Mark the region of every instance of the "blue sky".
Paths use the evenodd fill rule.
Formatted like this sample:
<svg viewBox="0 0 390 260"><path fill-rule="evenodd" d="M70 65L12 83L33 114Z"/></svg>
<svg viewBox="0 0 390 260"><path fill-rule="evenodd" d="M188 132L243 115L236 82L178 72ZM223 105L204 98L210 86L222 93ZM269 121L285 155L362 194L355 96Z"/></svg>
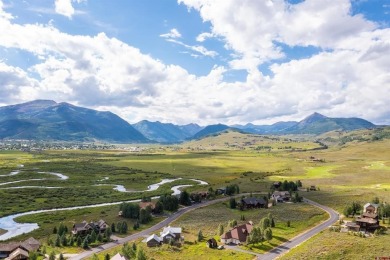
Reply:
<svg viewBox="0 0 390 260"><path fill-rule="evenodd" d="M390 0L327 0L321 1L311 0L223 1L201 0L128 1L54 0L26 1L0 0L0 41L0 85L2 89L1 106L42 98L71 103L96 109L113 111L132 123L143 119L183 124L193 122L201 124L222 123L270 123L282 120L298 120L314 112L336 117L362 117L379 124L390 124L390 109L387 104L390 93L390 53Z"/></svg>

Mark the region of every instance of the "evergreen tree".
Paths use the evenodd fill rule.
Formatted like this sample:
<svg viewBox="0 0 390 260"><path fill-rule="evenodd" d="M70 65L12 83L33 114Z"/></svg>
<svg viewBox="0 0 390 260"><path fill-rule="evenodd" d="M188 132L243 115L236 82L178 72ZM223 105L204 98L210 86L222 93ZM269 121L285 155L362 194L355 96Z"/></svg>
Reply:
<svg viewBox="0 0 390 260"><path fill-rule="evenodd" d="M136 259L139 260L147 260L147 258L142 248L143 247L139 247L137 250L136 255Z"/></svg>
<svg viewBox="0 0 390 260"><path fill-rule="evenodd" d="M135 252L137 249L137 247L135 243L133 241L132 248Z"/></svg>
<svg viewBox="0 0 390 260"><path fill-rule="evenodd" d="M82 244L82 240L80 236L78 236L77 239L77 245L79 248Z"/></svg>
<svg viewBox="0 0 390 260"><path fill-rule="evenodd" d="M49 260L55 260L56 256L55 257L55 253L56 252L52 251L49 256Z"/></svg>
<svg viewBox="0 0 390 260"><path fill-rule="evenodd" d="M89 247L88 238L86 237L83 242L82 244L82 248L84 249L88 249Z"/></svg>
<svg viewBox="0 0 390 260"><path fill-rule="evenodd" d="M61 245L65 247L69 244L68 243L67 238L65 234L64 234L60 237Z"/></svg>
<svg viewBox="0 0 390 260"><path fill-rule="evenodd" d="M201 230L199 230L197 240L199 242L203 240L203 238L204 238Z"/></svg>
<svg viewBox="0 0 390 260"><path fill-rule="evenodd" d="M115 225L113 222L111 225L111 229L112 233L115 233L116 232Z"/></svg>
<svg viewBox="0 0 390 260"><path fill-rule="evenodd" d="M271 228L266 228L264 231L264 237L266 241L267 239L268 243L273 237L272 231Z"/></svg>
<svg viewBox="0 0 390 260"><path fill-rule="evenodd" d="M29 252L29 254L28 259L31 260L37 260L39 255L36 251L33 251Z"/></svg>
<svg viewBox="0 0 390 260"><path fill-rule="evenodd" d="M190 197L189 193L185 190L180 193L179 203L182 205L188 206L191 205Z"/></svg>
<svg viewBox="0 0 390 260"><path fill-rule="evenodd" d="M97 237L97 241L100 242L104 241L103 240L103 237L101 233L99 233Z"/></svg>
<svg viewBox="0 0 390 260"><path fill-rule="evenodd" d="M65 260L65 259L62 253L60 253L59 258L59 260Z"/></svg>
<svg viewBox="0 0 390 260"><path fill-rule="evenodd" d="M97 235L95 231L96 230L92 230L91 234L90 235L90 243L95 243L97 239Z"/></svg>
<svg viewBox="0 0 390 260"><path fill-rule="evenodd" d="M121 229L120 233L125 234L126 234L128 230L128 226L126 221L123 221L122 226L121 224Z"/></svg>
<svg viewBox="0 0 390 260"><path fill-rule="evenodd" d="M154 213L158 214L162 213L164 209L163 206L162 202L160 201L159 201L155 204Z"/></svg>
<svg viewBox="0 0 390 260"><path fill-rule="evenodd" d="M105 260L110 260L110 255L107 253L105 256Z"/></svg>
<svg viewBox="0 0 390 260"><path fill-rule="evenodd" d="M57 234L57 228L56 225L53 229L53 234Z"/></svg>
<svg viewBox="0 0 390 260"><path fill-rule="evenodd" d="M219 224L218 229L218 235L221 236L224 232L224 226L221 224Z"/></svg>
<svg viewBox="0 0 390 260"><path fill-rule="evenodd" d="M60 247L61 243L60 238L61 237L57 234L55 241L55 245L56 247Z"/></svg>
<svg viewBox="0 0 390 260"><path fill-rule="evenodd" d="M229 201L229 206L231 209L235 209L237 205L237 203L235 199L236 198L231 198Z"/></svg>

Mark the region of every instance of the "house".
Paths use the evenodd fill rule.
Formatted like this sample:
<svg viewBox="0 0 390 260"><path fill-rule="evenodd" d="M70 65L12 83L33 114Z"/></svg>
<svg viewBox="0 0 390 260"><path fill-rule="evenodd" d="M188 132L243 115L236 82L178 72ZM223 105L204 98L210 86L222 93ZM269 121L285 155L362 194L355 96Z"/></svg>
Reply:
<svg viewBox="0 0 390 260"><path fill-rule="evenodd" d="M206 243L207 247L212 248L217 248L218 246L217 241L213 238L212 238L206 241Z"/></svg>
<svg viewBox="0 0 390 260"><path fill-rule="evenodd" d="M34 251L38 251L40 247L41 243L32 237L22 242L12 242L4 244L0 244L0 259L4 258L8 260L24 259L28 259L29 253Z"/></svg>
<svg viewBox="0 0 390 260"><path fill-rule="evenodd" d="M102 219L96 222L92 222L88 223L89 222L84 221L81 223L76 223L73 225L72 232L75 235L83 235L81 236L88 234L93 231L94 229L96 233L104 233L107 228L109 228L109 225Z"/></svg>
<svg viewBox="0 0 390 260"><path fill-rule="evenodd" d="M250 198L245 198L241 199L241 204L243 209L259 208L263 208L265 207L267 202L262 198L248 197Z"/></svg>
<svg viewBox="0 0 390 260"><path fill-rule="evenodd" d="M167 226L169 227L164 227L163 231L160 234L163 243L169 243L169 241L173 239L173 240L177 241L181 239L181 237L182 229L179 227L173 227Z"/></svg>
<svg viewBox="0 0 390 260"><path fill-rule="evenodd" d="M282 202L289 201L291 198L291 196L289 192L287 191L274 191L272 195L270 196L277 202Z"/></svg>
<svg viewBox="0 0 390 260"><path fill-rule="evenodd" d="M118 253L109 259L114 260L127 260L127 258L123 256L119 253Z"/></svg>
<svg viewBox="0 0 390 260"><path fill-rule="evenodd" d="M273 188L277 189L280 188L280 187L282 183L279 181L273 183Z"/></svg>
<svg viewBox="0 0 390 260"><path fill-rule="evenodd" d="M347 228L352 231L374 231L380 227L379 222L378 212L379 204L368 203L364 205L363 210L363 214L359 216L356 217L354 222L347 223Z"/></svg>
<svg viewBox="0 0 390 260"><path fill-rule="evenodd" d="M153 234L146 239L146 243L148 247L154 247L159 246L161 245L163 240L161 238L154 234Z"/></svg>
<svg viewBox="0 0 390 260"><path fill-rule="evenodd" d="M246 242L247 238L248 234L249 235L253 228L253 224L249 222L248 223L238 226L232 229L225 233L221 236L221 242L225 244L240 244Z"/></svg>
<svg viewBox="0 0 390 260"><path fill-rule="evenodd" d="M218 188L216 189L216 193L217 195L221 194L225 194L226 192L226 188Z"/></svg>
<svg viewBox="0 0 390 260"><path fill-rule="evenodd" d="M156 203L154 202L141 202L139 203L140 209L146 209L149 205L153 211L154 207L155 209L155 205Z"/></svg>

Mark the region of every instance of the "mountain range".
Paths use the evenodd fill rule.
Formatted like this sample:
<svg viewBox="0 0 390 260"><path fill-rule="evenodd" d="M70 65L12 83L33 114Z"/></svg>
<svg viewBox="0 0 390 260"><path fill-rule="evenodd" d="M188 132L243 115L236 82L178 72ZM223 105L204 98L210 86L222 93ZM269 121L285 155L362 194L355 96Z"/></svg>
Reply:
<svg viewBox="0 0 390 260"><path fill-rule="evenodd" d="M117 143L145 143L149 142L170 143L182 142L186 140L197 139L229 130L240 131L245 133L264 134L311 134L316 135L335 130L348 131L359 129L367 129L376 127L372 122L359 118L331 118L315 113L298 122L294 121L280 122L270 125L257 125L251 124L230 126L221 124L211 125L203 127L196 124L178 125L144 120L132 125L118 116L108 111L101 111L75 106L64 102L60 103L50 100L36 100L30 102L8 106L0 107L0 139L26 139L52 141L101 141Z"/></svg>
<svg viewBox="0 0 390 260"><path fill-rule="evenodd" d="M128 143L133 142L146 142L150 141L134 128L127 122L118 116L110 112L103 112L76 106L66 103L59 103L49 100L38 100L20 104L0 107L0 139L21 139L44 140L50 141L54 140L63 141L96 141L98 140L110 142Z"/></svg>

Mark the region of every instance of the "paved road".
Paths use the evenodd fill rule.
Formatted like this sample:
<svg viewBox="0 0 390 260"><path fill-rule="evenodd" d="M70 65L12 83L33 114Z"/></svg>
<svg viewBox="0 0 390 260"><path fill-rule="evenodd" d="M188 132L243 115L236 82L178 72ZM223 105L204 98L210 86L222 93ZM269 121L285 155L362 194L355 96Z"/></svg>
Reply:
<svg viewBox="0 0 390 260"><path fill-rule="evenodd" d="M137 233L118 240L113 242L107 243L95 248L89 250L77 255L70 258L70 260L77 260L92 256L94 253L98 253L104 250L123 244L132 240L136 240L137 239L142 238L167 226L182 215L190 211L213 204L221 202L229 199L232 197L224 197L224 198L208 201L193 205L188 207L182 208L164 220L157 224L149 228ZM235 197L240 197L244 195L249 195L247 194L240 194Z"/></svg>
<svg viewBox="0 0 390 260"><path fill-rule="evenodd" d="M262 255L257 258L259 260L269 260L277 258L286 253L291 249L299 245L328 227L334 223L339 219L339 214L331 208L324 206L311 200L305 199L306 202L310 204L318 207L326 211L330 215L329 219L324 222L305 232L295 237L279 246L267 253Z"/></svg>
<svg viewBox="0 0 390 260"><path fill-rule="evenodd" d="M154 232L163 228L184 214L193 210L230 199L230 197L225 197L220 199L209 201L183 208L178 211L159 223L147 229L135 234L128 236L117 241L108 243L84 252L68 259L77 260L92 256L94 253L98 253L102 251L130 241L145 237ZM306 199L304 200L310 204L318 207L326 211L331 216L328 220L301 234L286 242L265 254L261 255L251 252L252 254L257 255L259 260L269 260L274 259L289 251L291 249L302 243L331 225L338 220L339 216L337 212L330 208L310 200ZM240 194L235 197L240 197L247 194ZM241 251L239 248L228 248Z"/></svg>

